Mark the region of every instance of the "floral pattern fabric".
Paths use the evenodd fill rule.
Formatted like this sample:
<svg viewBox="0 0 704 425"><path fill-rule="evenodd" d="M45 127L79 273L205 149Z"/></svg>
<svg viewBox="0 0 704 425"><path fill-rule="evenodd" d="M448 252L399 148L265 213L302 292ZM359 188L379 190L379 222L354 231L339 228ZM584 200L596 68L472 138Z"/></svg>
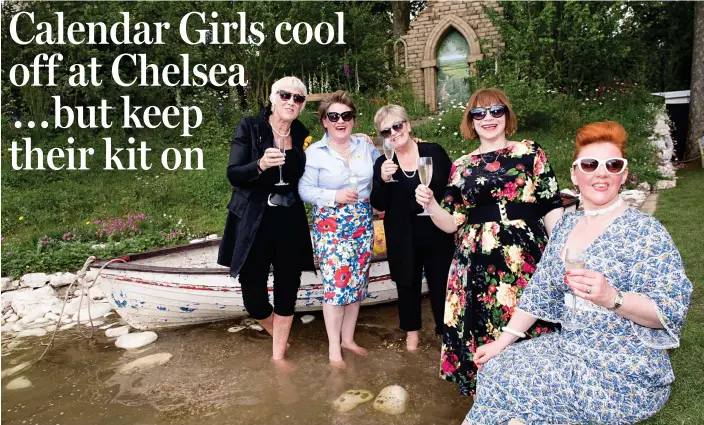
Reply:
<svg viewBox="0 0 704 425"><path fill-rule="evenodd" d="M537 143L526 140L500 150L481 155L470 155L459 158L453 165L448 186L443 201L443 207L452 215L457 226L456 249L449 273L446 297L443 340L441 360L441 378L458 383L460 392L465 395L474 395L477 369L472 359L477 347L495 339L510 319L518 302L534 271L547 241L546 231L541 221L527 220L510 220L477 224L465 223L473 208L499 204L511 204L538 209L541 217L556 208L562 207L556 179L543 151ZM526 333L532 337L555 330L556 324L540 321Z"/></svg>
<svg viewBox="0 0 704 425"><path fill-rule="evenodd" d="M666 403L674 377L666 349L677 347L690 300L692 285L685 275L680 256L665 228L651 216L629 208L611 224L582 254L586 269L603 273L610 284L624 292L634 292L649 298L654 302L663 329L645 328L613 312L582 299L577 304L577 314L573 315L567 287L563 282L565 268L559 254L582 212L568 214L555 226L551 240L537 269L521 298L518 308L540 319L556 322L578 321L584 325L579 330L565 325L561 331L532 340L516 343L488 362L479 374L477 398L467 417L467 422L473 424L504 424L511 418L523 420L527 425L548 424L632 424L654 415Z"/></svg>
<svg viewBox="0 0 704 425"><path fill-rule="evenodd" d="M333 305L346 305L365 299L367 295L369 274L374 238L372 218L372 209L369 201L365 200L354 204L339 204L333 207L322 207L314 208L314 216L313 235L316 255L322 275L324 287L324 302Z"/></svg>

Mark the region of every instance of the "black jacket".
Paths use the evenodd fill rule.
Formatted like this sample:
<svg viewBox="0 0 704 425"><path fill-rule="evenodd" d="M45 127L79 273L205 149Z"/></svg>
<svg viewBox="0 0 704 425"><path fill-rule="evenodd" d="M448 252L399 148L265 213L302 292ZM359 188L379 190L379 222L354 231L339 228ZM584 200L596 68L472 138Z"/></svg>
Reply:
<svg viewBox="0 0 704 425"><path fill-rule="evenodd" d="M270 109L264 109L259 115L242 118L231 141L229 164L227 170L227 177L233 188L228 208L228 214L218 256L218 264L230 267L230 276L237 276L247 257L262 219L273 183L279 179L278 168L274 167L259 174L257 167L257 160L262 157L267 148L274 147L273 134L267 118L271 115ZM275 208L286 208L296 216L296 225L286 236L290 238L292 255L297 255L300 259L301 270L315 271L310 233L303 202L299 199L293 206ZM297 198L297 184L305 167L305 154L303 150L303 142L310 133L300 121L296 120L291 125L292 144L302 162L299 168L301 173L289 184Z"/></svg>
<svg viewBox="0 0 704 425"><path fill-rule="evenodd" d="M411 271L414 260L413 256L414 238L422 236L413 228L414 216L423 209L415 201L415 195L400 192L397 188L402 183L386 183L381 177L381 166L386 159L383 155L374 164L373 187L370 198L371 205L377 210L385 212L383 221L386 239L387 256L391 277L397 284L406 285L412 280ZM445 193L449 179L452 163L444 149L436 143L418 143L419 157L433 157L433 173L430 188L433 192L435 199L440 203ZM448 260L452 257L455 247L453 234L447 234L430 223L422 237L430 238L426 242L434 246L448 256ZM397 180L403 178L400 167L393 177ZM398 166L398 160L394 156L394 160Z"/></svg>

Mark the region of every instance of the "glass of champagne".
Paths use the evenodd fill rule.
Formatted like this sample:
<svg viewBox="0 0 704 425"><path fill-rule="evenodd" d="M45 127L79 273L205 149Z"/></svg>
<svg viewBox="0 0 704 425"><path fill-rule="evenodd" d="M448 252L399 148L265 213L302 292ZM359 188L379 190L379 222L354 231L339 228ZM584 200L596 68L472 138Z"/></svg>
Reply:
<svg viewBox="0 0 704 425"><path fill-rule="evenodd" d="M433 170L432 165L432 157L420 157L418 160L418 165L417 170L421 185L428 187L432 179L432 174ZM424 211L417 216L431 216L434 215L427 211L426 206L424 206Z"/></svg>
<svg viewBox="0 0 704 425"><path fill-rule="evenodd" d="M585 261L580 258L580 252L575 249L569 249L565 248L565 258L564 263L566 271L577 269L585 269ZM572 298L572 313L570 319L565 323L566 327L574 329L579 329L583 327L583 323L577 320L578 315L577 302L577 296L570 291L568 286L567 292L571 294Z"/></svg>
<svg viewBox="0 0 704 425"><path fill-rule="evenodd" d="M350 188L356 191L358 191L358 187L359 179L357 175L355 173L350 171L348 179L348 184Z"/></svg>
<svg viewBox="0 0 704 425"><path fill-rule="evenodd" d="M281 153L285 155L286 146L285 142L285 138L277 138L279 139L275 139L275 144L280 151ZM274 185L276 186L284 186L288 185L288 183L283 181L282 169L282 165L279 166L280 176L280 180L279 182Z"/></svg>
<svg viewBox="0 0 704 425"><path fill-rule="evenodd" d="M393 160L393 158L395 153L395 149L390 139L386 138L385 137L383 144L383 148L384 154L387 160ZM388 183L395 182L397 182L397 180L393 179L393 175L388 182Z"/></svg>

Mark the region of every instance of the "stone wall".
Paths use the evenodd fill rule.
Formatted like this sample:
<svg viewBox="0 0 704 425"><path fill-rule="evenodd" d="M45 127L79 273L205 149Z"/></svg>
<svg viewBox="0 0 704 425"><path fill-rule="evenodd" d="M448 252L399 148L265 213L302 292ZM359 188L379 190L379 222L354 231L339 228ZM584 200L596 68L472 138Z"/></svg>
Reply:
<svg viewBox="0 0 704 425"><path fill-rule="evenodd" d="M414 91L418 97L423 99L434 110L436 106L435 96L436 82L436 53L438 45L442 40L447 31L453 28L460 32L467 40L471 53L467 60L471 67L473 63L488 56L494 56L503 45L498 31L484 12L484 7L492 8L499 14L503 10L496 1L483 2L471 1L429 0L428 5L411 23L408 33L402 37L405 43L406 53L408 62L406 66L407 72L412 82Z"/></svg>

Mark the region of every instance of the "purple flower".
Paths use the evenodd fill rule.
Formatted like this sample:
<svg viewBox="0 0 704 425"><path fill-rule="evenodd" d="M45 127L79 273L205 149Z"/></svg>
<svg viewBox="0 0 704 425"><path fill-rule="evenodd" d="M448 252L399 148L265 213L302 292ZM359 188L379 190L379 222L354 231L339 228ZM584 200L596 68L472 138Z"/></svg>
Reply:
<svg viewBox="0 0 704 425"><path fill-rule="evenodd" d="M348 79L351 77L351 70L349 65L348 64L344 64L343 69L345 74Z"/></svg>

